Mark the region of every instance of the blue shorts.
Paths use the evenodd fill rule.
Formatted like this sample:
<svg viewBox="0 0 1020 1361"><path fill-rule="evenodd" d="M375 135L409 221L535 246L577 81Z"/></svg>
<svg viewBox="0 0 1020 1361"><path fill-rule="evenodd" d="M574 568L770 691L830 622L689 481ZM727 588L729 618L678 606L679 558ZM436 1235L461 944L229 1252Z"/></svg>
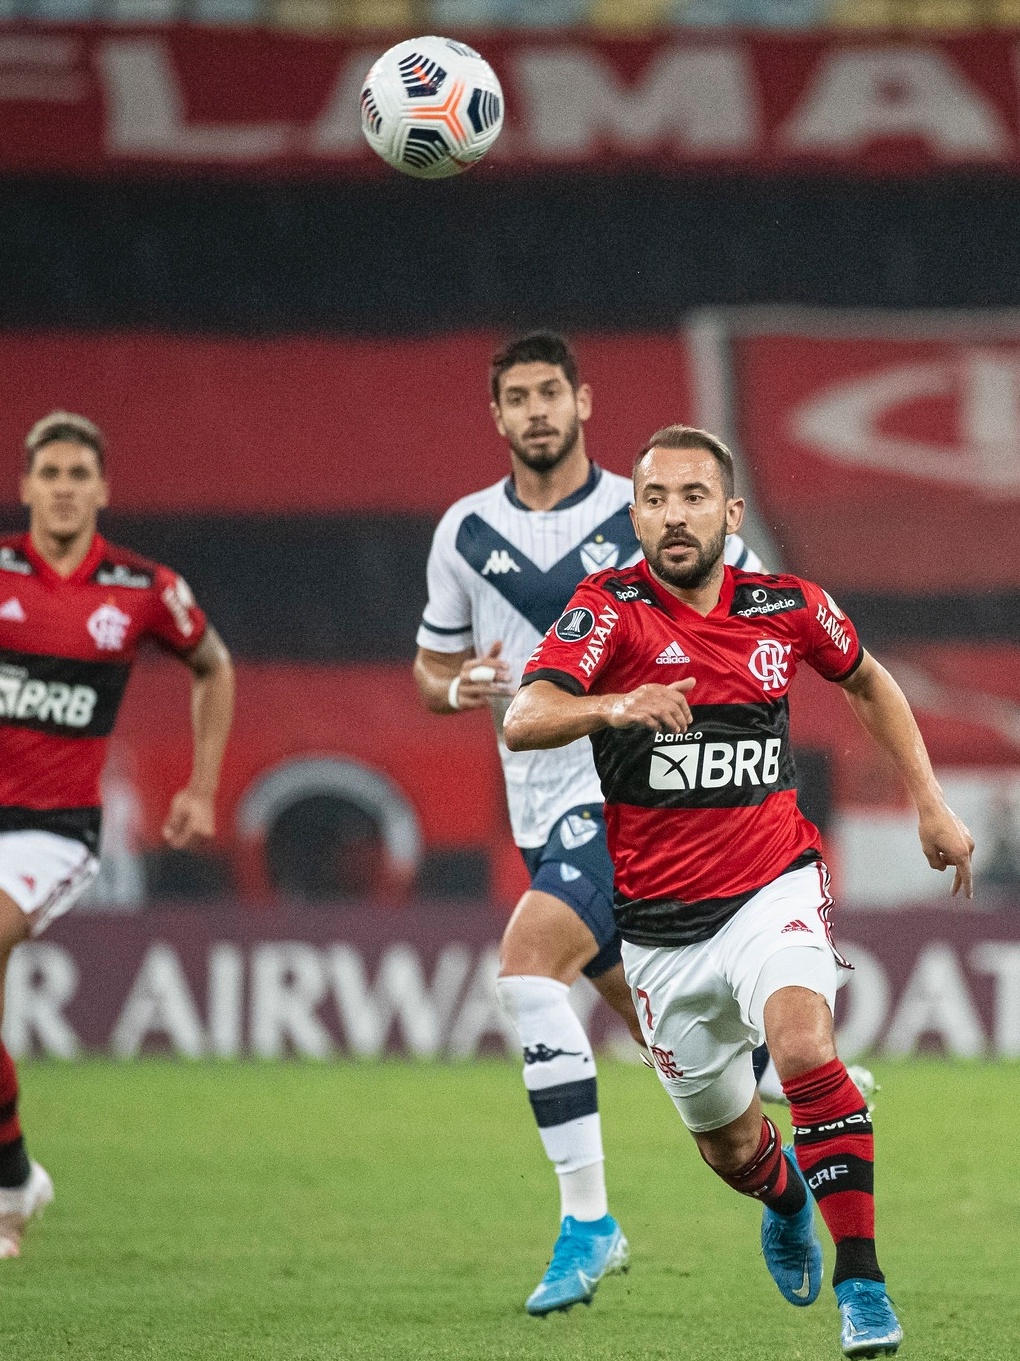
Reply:
<svg viewBox="0 0 1020 1361"><path fill-rule="evenodd" d="M598 978L621 960L621 945L613 914L613 866L608 852L602 804L587 804L572 809L559 820L544 847L520 848L531 878L531 887L561 900L574 911L591 931L599 948L597 954L582 970L590 978Z"/></svg>

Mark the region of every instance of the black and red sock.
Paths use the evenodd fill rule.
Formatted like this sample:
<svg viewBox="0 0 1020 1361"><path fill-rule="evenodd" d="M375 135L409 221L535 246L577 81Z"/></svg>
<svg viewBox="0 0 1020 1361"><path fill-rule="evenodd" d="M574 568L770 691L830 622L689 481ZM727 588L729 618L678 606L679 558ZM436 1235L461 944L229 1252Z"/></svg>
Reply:
<svg viewBox="0 0 1020 1361"><path fill-rule="evenodd" d="M833 1286L850 1277L885 1281L875 1256L874 1145L872 1124L865 1101L838 1058L782 1085L790 1102L796 1157L837 1248Z"/></svg>
<svg viewBox="0 0 1020 1361"><path fill-rule="evenodd" d="M11 1188L23 1185L31 1172L18 1115L18 1085L15 1065L5 1046L0 1041L0 1188Z"/></svg>
<svg viewBox="0 0 1020 1361"><path fill-rule="evenodd" d="M780 1214L791 1215L798 1213L803 1207L806 1199L802 1184L798 1178L792 1176L782 1149L781 1137L777 1128L767 1116L763 1116L760 1140L755 1154L743 1167L729 1175L719 1174L726 1183L741 1193L757 1199Z"/></svg>

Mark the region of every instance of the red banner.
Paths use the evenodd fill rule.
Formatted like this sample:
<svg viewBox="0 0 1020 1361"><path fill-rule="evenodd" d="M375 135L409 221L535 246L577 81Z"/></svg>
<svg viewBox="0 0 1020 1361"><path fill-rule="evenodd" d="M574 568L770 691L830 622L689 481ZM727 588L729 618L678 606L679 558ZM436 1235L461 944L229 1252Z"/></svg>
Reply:
<svg viewBox="0 0 1020 1361"><path fill-rule="evenodd" d="M487 333L408 340L284 339L248 341L144 335L0 335L0 371L4 376L0 446L17 450L34 421L53 408L79 410L97 422L108 436L113 503L119 510L256 512L427 511L439 516L455 499L499 479L508 469L506 446L494 428L488 409L488 363L501 338ZM577 336L576 347L583 377L594 389L594 413L587 432L591 456L614 471L629 472L633 456L653 431L668 421L692 419L695 382L683 336ZM11 462L0 502L16 503L18 466Z"/></svg>
<svg viewBox="0 0 1020 1361"><path fill-rule="evenodd" d="M478 45L497 70L507 98L508 125L480 174L507 168L585 163L653 163L663 167L730 167L752 171L843 166L876 173L930 170L957 165L1019 168L1017 36L1002 32L940 39L919 35L674 35L631 41L539 34L477 38ZM253 30L57 28L5 26L0 35L0 170L99 173L137 170L251 172L332 176L339 170L383 170L360 136L358 97L365 73L388 41L366 45Z"/></svg>
<svg viewBox="0 0 1020 1361"><path fill-rule="evenodd" d="M976 320L968 333L917 318L883 337L847 331L836 318L799 331L754 334L736 343L736 382L745 450L753 471L758 509L774 532L787 567L836 590L936 595L1014 589L1020 584L1020 536L1020 331L1005 335Z"/></svg>

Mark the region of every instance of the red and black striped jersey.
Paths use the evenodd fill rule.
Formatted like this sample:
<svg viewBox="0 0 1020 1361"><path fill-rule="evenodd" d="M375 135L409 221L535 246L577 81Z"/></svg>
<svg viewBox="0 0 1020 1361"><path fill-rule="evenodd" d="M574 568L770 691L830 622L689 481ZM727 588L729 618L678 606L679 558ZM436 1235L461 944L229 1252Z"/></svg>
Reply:
<svg viewBox="0 0 1020 1361"><path fill-rule="evenodd" d="M802 660L829 681L847 680L864 655L852 623L821 587L794 576L748 573L726 567L719 604L704 617L657 584L644 561L623 571L603 571L585 579L525 668L522 685L545 679L572 693L626 693L648 683L666 684L693 676L697 683L688 698L694 720L685 734L657 732L642 726L602 729L590 736L605 801L609 845L614 863L617 923L624 938L643 945L685 944L710 937L752 894L819 848L819 833L797 808L795 765L790 751L788 689Z"/></svg>
<svg viewBox="0 0 1020 1361"><path fill-rule="evenodd" d="M36 552L28 534L0 537L0 830L42 829L81 839L95 849L99 825L99 783L108 742L139 644L147 637L179 655L188 653L201 641L207 623L185 582L174 572L96 536L83 562L69 578L60 577Z"/></svg>

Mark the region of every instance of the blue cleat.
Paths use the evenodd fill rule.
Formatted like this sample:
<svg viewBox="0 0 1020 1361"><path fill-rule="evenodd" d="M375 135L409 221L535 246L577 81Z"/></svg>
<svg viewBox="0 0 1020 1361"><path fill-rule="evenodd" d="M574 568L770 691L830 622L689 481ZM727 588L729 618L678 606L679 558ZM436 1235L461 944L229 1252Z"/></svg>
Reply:
<svg viewBox="0 0 1020 1361"><path fill-rule="evenodd" d="M903 1337L903 1331L890 1303L884 1284L867 1279L851 1278L834 1287L841 1319L841 1347L845 1357L860 1358L872 1358L896 1354Z"/></svg>
<svg viewBox="0 0 1020 1361"><path fill-rule="evenodd" d="M822 1284L823 1256L814 1221L814 1199L795 1160L792 1149L783 1149L791 1173L805 1184L806 1202L802 1210L793 1216L781 1215L765 1206L761 1232L762 1251L769 1271L784 1298L795 1306L806 1307L817 1299Z"/></svg>
<svg viewBox="0 0 1020 1361"><path fill-rule="evenodd" d="M564 1218L548 1269L538 1286L525 1302L528 1314L539 1316L558 1310L564 1311L579 1303L590 1304L599 1282L605 1275L627 1270L629 1262L628 1243L615 1219L608 1214L597 1221L579 1221L571 1216Z"/></svg>

